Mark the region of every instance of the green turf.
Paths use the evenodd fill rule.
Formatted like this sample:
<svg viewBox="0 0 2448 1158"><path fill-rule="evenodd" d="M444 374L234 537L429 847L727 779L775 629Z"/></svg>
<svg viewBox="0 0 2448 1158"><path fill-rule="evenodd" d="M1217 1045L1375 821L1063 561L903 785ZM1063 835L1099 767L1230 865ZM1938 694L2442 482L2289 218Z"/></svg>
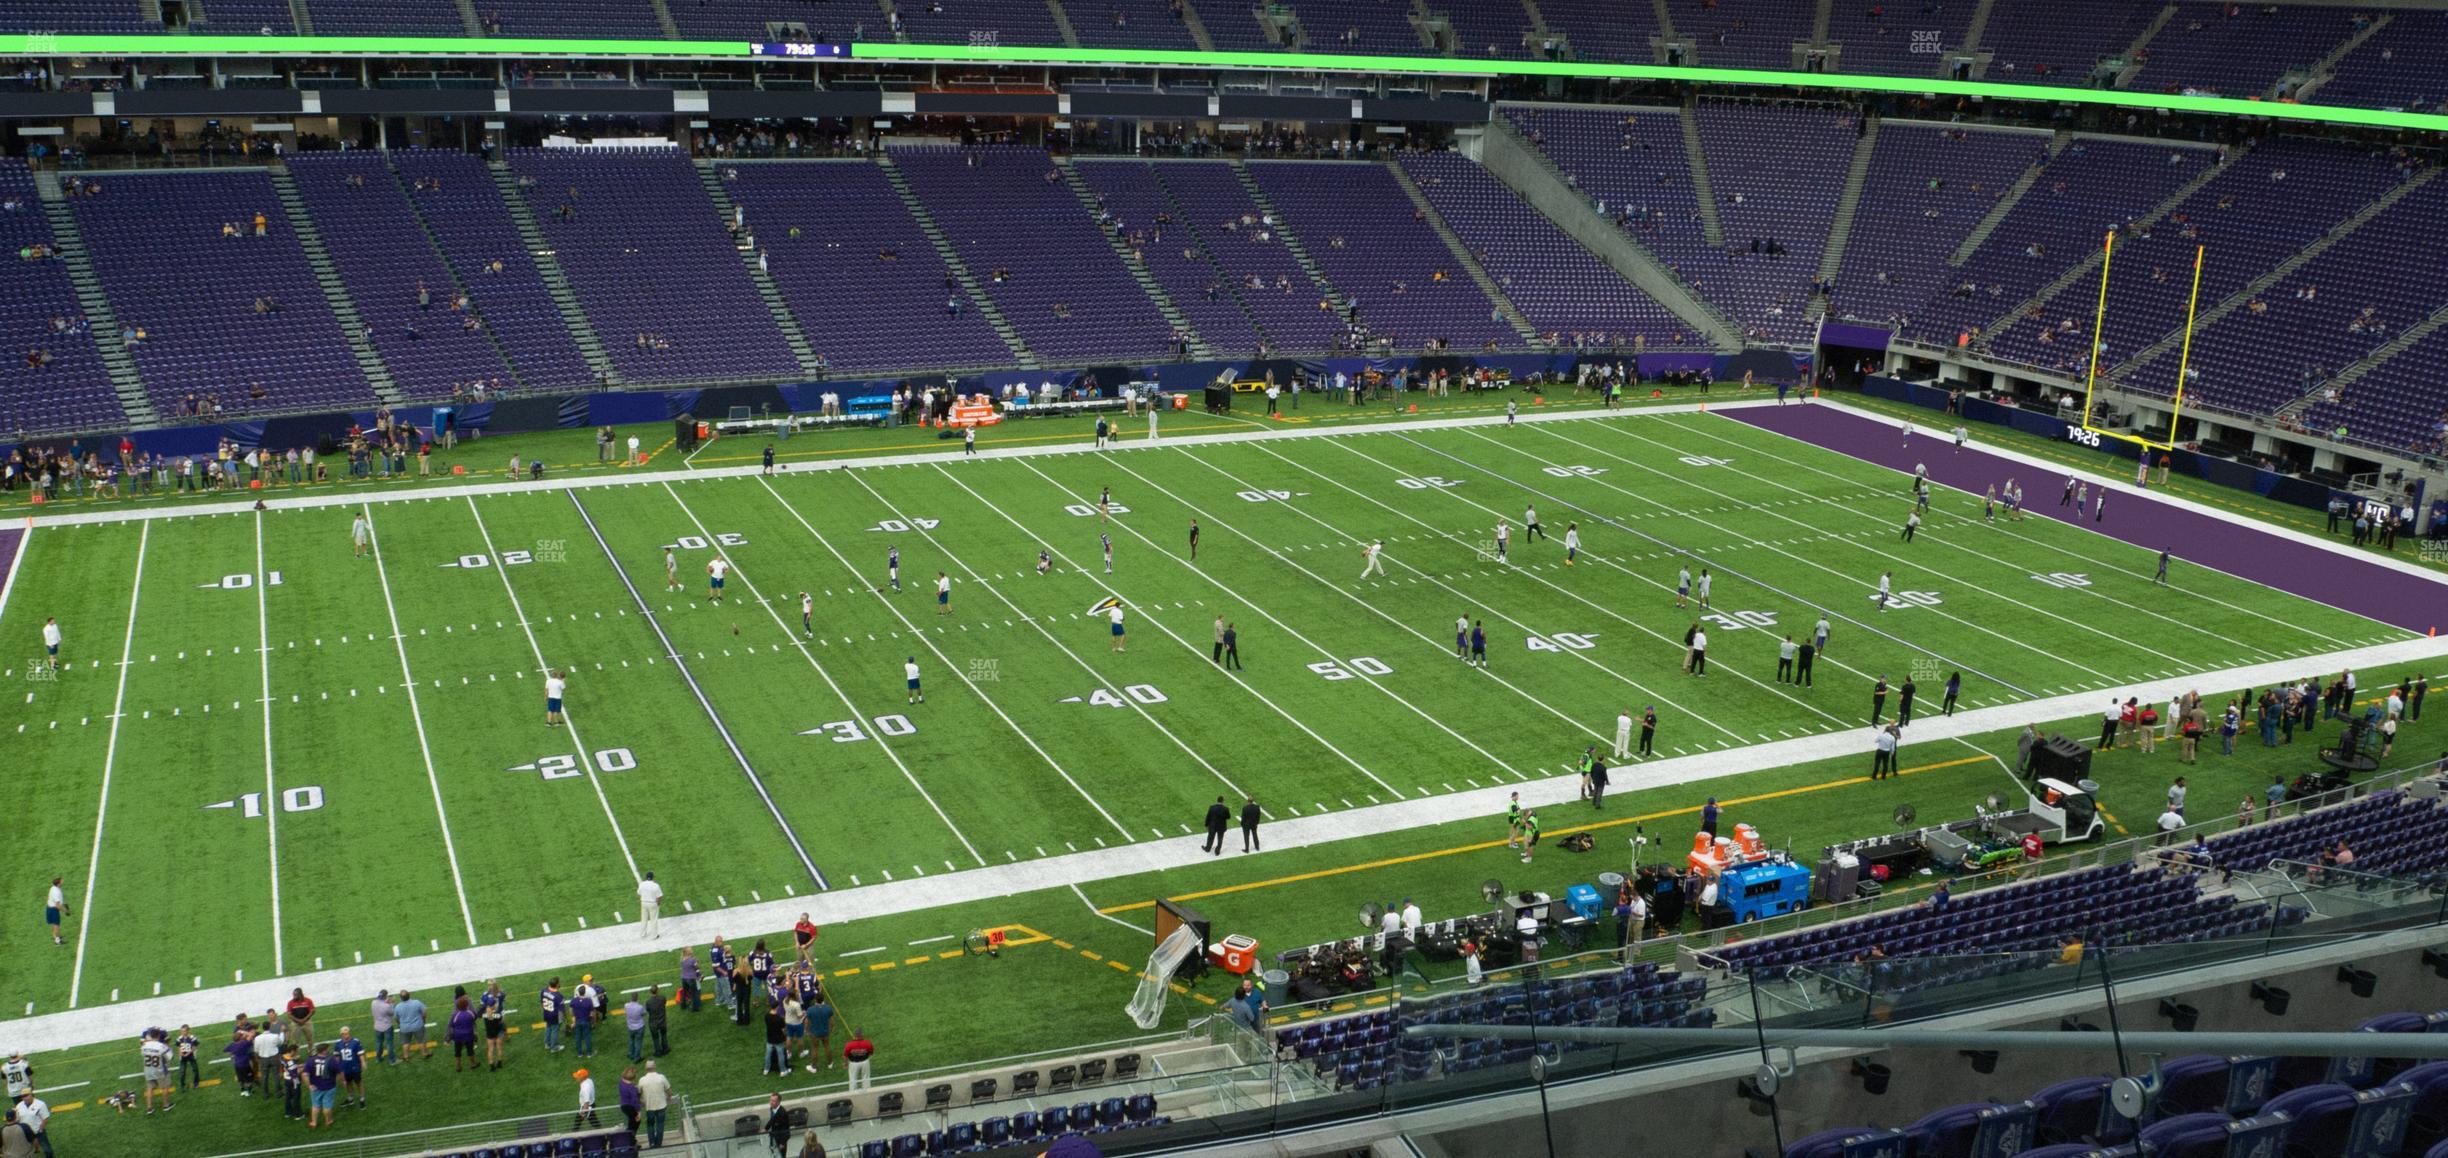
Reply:
<svg viewBox="0 0 2448 1158"><path fill-rule="evenodd" d="M2148 582L2146 553L2049 520L1982 526L1976 498L1942 493L1917 543L1896 541L1906 501L1896 476L1713 416L1640 415L1605 420L886 467L591 489L371 502L380 559L351 557L348 507L42 529L30 540L0 631L11 657L31 657L44 615L62 619L74 668L0 710L37 782L0 867L22 889L65 875L84 945L56 949L30 921L0 931L10 1017L260 978L543 935L626 918L633 868L657 871L673 911L751 903L835 888L1187 835L1216 795L1255 794L1278 820L1558 775L1629 706L1658 705L1662 757L1860 727L1872 678L1918 678L1928 714L1947 670L1964 671L1968 708L2076 689L2164 692L2173 676L2405 637L2383 625L2211 572L2187 571L2171 591ZM1099 907L1195 894L1219 925L1283 947L1342 933L1360 902L1412 894L1456 912L1487 875L1592 874L1551 855L1529 870L1481 844L1498 833L1478 820L1082 886ZM898 1047L887 1072L1116 1033L1130 978L1070 951L1025 945L1003 960L1018 1025L1077 1027L1055 1035L949 1028L909 1016L969 962L844 978L850 1001L888 1010ZM1751 773L1710 786L1797 849L1886 829L1895 802L1954 817L2011 781L1977 752L2012 752L2012 734L1906 748L1914 776L1894 786L1855 786L1868 756ZM834 946L912 942L977 925L1021 924L1131 963L1148 942L1059 890L838 927ZM2200 817L2306 761L2248 745L2193 772ZM2129 828L2146 828L2175 758L2104 756L2105 805ZM1674 571L1688 560L1716 572L1709 676L1681 674L1682 637L1698 610L1673 606ZM559 1078L522 1069L495 1097L347 1127L366 1132L530 1109ZM1774 682L1775 641L1825 609L1837 622L1814 689ZM1614 816L1688 811L1702 792L1641 788L1638 764L1619 771ZM541 667L570 669L570 729L543 727ZM1453 658L1457 614L1485 621L1492 660L1483 672ZM1208 657L1214 619L1236 623L1246 670L1219 672ZM703 569L717 542L737 565L724 606L707 604ZM754 1046L729 1045L718 1090L753 1092ZM1110 593L1126 601L1130 647L1118 654L1093 603ZM1387 575L1358 582L1360 540L1386 540ZM1508 565L1480 557L1498 517L1515 525ZM1869 586L1889 566L1905 599L1880 612ZM908 705L900 665L917 657L928 700ZM1660 817L1652 831L1667 849L1689 838L1690 821ZM677 543L682 590L666 592L661 547ZM1536 501L1550 539L1523 539L1522 506ZM903 591L885 588L886 547L901 549ZM1585 551L1567 568L1560 539L1578 520ZM815 638L799 631L800 592L815 599ZM1124 509L1100 523L1092 504L1106 486ZM955 579L948 613L931 596L938 570ZM1115 572L1103 573L1099 530L1114 538Z"/></svg>
<svg viewBox="0 0 2448 1158"><path fill-rule="evenodd" d="M1111 1039L1135 1032L1122 1015L1134 978L1107 963L1143 961L1153 939L1098 915L1066 890L1056 889L829 926L821 942L831 994L846 1018L882 1042L881 1078L979 1058ZM1144 924L1148 897L1182 896L1226 931L1256 933L1266 951L1353 933L1361 903L1416 898L1433 918L1475 909L1481 879L1552 891L1628 864L1633 824L1658 842L1642 855L1657 860L1688 840L1701 794L1693 788L1633 789L1611 796L1604 812L1555 809L1551 835L1598 823L1599 851L1584 856L1552 850L1525 867L1501 842L1501 823L1490 817L1282 852L1231 856L1157 874L1093 883L1086 896L1121 920ZM2013 782L1989 756L2012 756L2012 732L1906 749L1904 779L1872 786L1858 757L1763 771L1721 788L1728 820L1755 824L1770 839L1810 853L1820 841L1884 830L1895 803L1914 803L1925 822L1965 815L1988 793L2014 794ZM225 1084L196 1093L169 1120L103 1118L92 1097L132 1084L133 1048L101 1046L33 1058L54 1103L76 1106L59 1120L60 1137L195 1154L306 1139L267 1106L237 1098ZM510 1066L498 1074L451 1075L444 1061L376 1071L369 1085L376 1109L342 1116L342 1138L560 1111L568 1100L569 1054L545 1061L530 1021L509 1043ZM2217 822L2274 776L2310 766L2309 738L2299 735L2294 746L2266 750L2248 736L2230 758L2207 746L2198 764L2179 768L2173 745L2152 756L2125 749L2095 763L2108 812L2129 824L2154 811L2170 777L2188 774L2196 819ZM711 1007L701 1015L673 1014L673 1054L662 1066L696 1103L812 1088L838 1076L801 1074L778 1084L760 1076L761 1034L721 1020ZM672 955L602 961L585 969L613 990L673 981ZM1021 943L997 959L944 958L947 933L1006 925ZM1213 974L1168 1010L1168 1026L1207 1012L1230 979ZM364 1003L330 1001L320 1021L326 1035L353 1021L363 1036ZM546 974L500 978L523 1014ZM996 1016L941 1018L927 1012L956 1002L971 1008L982 993ZM594 1064L605 1073L624 1065L619 1034L610 1034ZM1884 903L1910 904L1926 880L1891 892ZM226 1025L200 1026L208 1050L226 1041ZM2082 731L2090 720L2077 716L2054 726ZM554 972L572 984L580 969Z"/></svg>

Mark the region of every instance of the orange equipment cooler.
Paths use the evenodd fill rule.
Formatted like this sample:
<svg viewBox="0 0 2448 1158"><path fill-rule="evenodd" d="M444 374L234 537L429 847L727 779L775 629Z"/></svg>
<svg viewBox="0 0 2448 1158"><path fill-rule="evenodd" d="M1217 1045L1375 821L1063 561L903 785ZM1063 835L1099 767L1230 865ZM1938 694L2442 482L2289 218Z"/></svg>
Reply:
<svg viewBox="0 0 2448 1158"><path fill-rule="evenodd" d="M1258 941L1246 935L1232 934L1212 946L1210 952L1212 961L1226 972L1237 975L1246 975L1254 971L1257 965Z"/></svg>

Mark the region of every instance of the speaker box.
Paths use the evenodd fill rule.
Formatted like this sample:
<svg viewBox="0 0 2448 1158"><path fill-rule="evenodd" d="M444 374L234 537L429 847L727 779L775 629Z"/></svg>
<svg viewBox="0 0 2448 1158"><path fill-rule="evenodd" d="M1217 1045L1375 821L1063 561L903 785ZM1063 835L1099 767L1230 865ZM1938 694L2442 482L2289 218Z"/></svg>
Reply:
<svg viewBox="0 0 2448 1158"><path fill-rule="evenodd" d="M2072 785L2088 778L2093 752L2086 746L2059 734L2052 734L2041 744L2034 747L2031 758L2031 772L2034 778L2052 778Z"/></svg>

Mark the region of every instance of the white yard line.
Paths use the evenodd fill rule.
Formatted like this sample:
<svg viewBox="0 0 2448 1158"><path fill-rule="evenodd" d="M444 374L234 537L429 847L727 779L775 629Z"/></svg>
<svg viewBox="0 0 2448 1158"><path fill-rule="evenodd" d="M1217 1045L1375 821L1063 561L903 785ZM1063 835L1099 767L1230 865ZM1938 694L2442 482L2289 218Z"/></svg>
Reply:
<svg viewBox="0 0 2448 1158"><path fill-rule="evenodd" d="M716 936L751 938L787 928L805 911L824 924L901 915L942 906L947 896L1003 896L1197 866L1203 874L1215 861L1184 841L1146 841L972 869L665 917L665 938L702 944ZM331 1000L359 1000L382 988L431 989L478 977L597 965L637 953L636 934L624 926L600 927L328 970L317 978ZM1520 791L1524 805L1543 808L1577 801L1578 783L1570 776L1557 776L1276 821L1266 829L1270 853L1499 814L1509 791ZM207 1023L235 1008L268 1007L286 999L289 983L269 979L6 1021L11 1047L31 1053L122 1040L129 1025ZM1644 764L1623 784L1626 791L1737 780L1758 770L1866 753L1866 737L1851 731L1700 752ZM2448 642L2416 638L2199 675L2203 687L2258 687L2312 671L2390 667L2448 655ZM2096 717L2096 694L2080 692L2041 700L1917 719L1907 733L1912 748L2042 722Z"/></svg>
<svg viewBox="0 0 2448 1158"><path fill-rule="evenodd" d="M399 659L403 687L408 697L423 764L437 811L441 833L467 938L471 946L478 942L461 869L456 857L455 842L438 780L438 775L421 713L417 682L412 672L392 592L387 579L387 569L369 505L361 508L365 514L371 547L377 566L378 582L381 588Z"/></svg>
<svg viewBox="0 0 2448 1158"><path fill-rule="evenodd" d="M2171 585L2158 590L2175 590L2186 597L2213 603L2225 610L2236 611L2337 646L2352 646L2352 642L2301 625L2279 616L2274 616L2183 587ZM1806 470L1853 485L1853 480L1808 462L1785 457L1747 442L1727 438L1708 429L1711 424L1676 424L1677 429L1688 431L1749 453L1756 453L1786 465ZM2066 547L2062 547L2014 530L2009 522L1999 521L1993 527L2009 536L2066 557L2089 563L2097 559ZM2070 527L2111 544L2148 556L2148 549L2076 521L2047 518L2048 523ZM1791 441L1789 437L1773 430L1745 425L1750 432L1770 438ZM2232 579L2238 577L2186 558L2185 563ZM1933 508L1938 512L1968 524L1976 522L1968 515ZM1881 465L1847 457L1851 461L1868 468L1902 475ZM1978 449L1985 454L2002 454L1997 449L1984 445ZM1971 492L1944 486L1947 491L1972 497ZM2255 529L2274 530L2282 529L2268 524L2255 524ZM2164 496L2153 494L2149 501L2168 502ZM2254 648L2267 654L2275 654L2264 648Z"/></svg>
<svg viewBox="0 0 2448 1158"><path fill-rule="evenodd" d="M75 915L79 925L68 1007L76 1008L80 1000L82 968L86 954L87 934L92 925L91 911L115 762L116 745L124 712L128 673L132 665L132 648L150 523L141 527L118 679L110 721L93 841L81 904ZM30 527L20 545L20 563L25 542L31 541ZM5 588L0 588L0 603L5 603ZM8 577L13 581L16 572L13 567Z"/></svg>
<svg viewBox="0 0 2448 1158"><path fill-rule="evenodd" d="M798 633L792 630L759 591L745 569L735 566L734 570L749 593L765 611L779 629L856 719L870 719L814 656ZM979 851L937 802L888 742L879 729L870 737L979 865L986 863ZM666 482L664 488L681 511L709 542L715 541L715 536ZM782 820L777 806L773 806L776 821L782 823L795 847L798 843L795 834L789 834L787 822ZM819 875L817 879L826 888L832 887ZM649 622L653 624L652 611L648 609ZM757 788L762 795L764 789L760 781ZM675 651L674 662L681 662ZM767 796L769 807L774 804Z"/></svg>
<svg viewBox="0 0 2448 1158"><path fill-rule="evenodd" d="M1929 648L1912 643L1874 626L1872 621L1838 610L1842 604L1852 602L1846 597L1830 600L1813 600L1787 592L1760 578L1721 568L1745 581L1790 599L1803 606L1818 608L1831 617L1874 634L1885 635L1911 650L1938 655ZM1852 586L1866 598L1875 596L1876 577L1860 577L1848 574L1777 546L1772 543L1732 529L1713 519L1700 519L1705 524L1732 535L1746 544L1783 557L1834 577L1841 585ZM2114 680L2114 676L2050 653L2037 645L2018 640L1971 621L1935 608L1924 607L1932 616L1951 621L2015 647L2030 651L2049 662L2084 671L2099 679ZM1532 488L1529 484L1514 480L1513 484L1540 494L1561 506L1581 512L1594 520L1628 530L1633 529L1590 508ZM1502 447L1541 466L1559 465L1554 461L1472 432L1473 436L1496 446ZM1647 502L1642 496L1599 478L1589 478L1593 485L1613 491L1637 502ZM1658 539L1666 547L1697 559L1698 553ZM1414 441L1432 453L1462 461L1459 457ZM2002 686L2015 686L2007 681L1990 676Z"/></svg>
<svg viewBox="0 0 2448 1158"><path fill-rule="evenodd" d="M1221 673L1273 712L1362 775L1373 779L1366 766L1328 741L1253 686L1237 672L1226 670ZM1247 798L1249 794L1239 787L1128 696L1120 696L1121 701L1197 761L1230 790ZM1023 534L1043 542L1043 538L958 478L956 473L938 465L938 471L978 503L980 507L1004 519ZM1071 650L1043 626L1038 617L1029 615L1001 593L1000 586L985 584L1004 604L1068 655ZM1197 646L1152 617L1143 617L1142 623L1148 623L1194 655L1202 655ZM1096 574L1059 548L1048 545L1045 549L1075 572L1087 576ZM1381 781L1376 781L1398 800L1403 794ZM963 564L963 570L977 580L977 572Z"/></svg>
<svg viewBox="0 0 2448 1158"><path fill-rule="evenodd" d="M2076 587L2066 589L2110 602L2118 607L2171 625L2181 630L2197 633L2238 649L2246 658L2273 658L2277 653L2270 649L2225 636L2206 627L2120 599L2094 587ZM1893 534L1899 530L1898 524L1872 516L1866 511L1814 495L1804 490L1728 464L1725 469L1766 484L1780 491L1799 496L1798 500L1817 506L1832 507L1864 523L1865 527L1880 527ZM1929 535L1933 546L1966 554L1992 565L2002 567L2018 576L2028 577L2031 573L2025 566L1986 553L1946 535ZM1677 451L1681 449L1620 427L1608 427L1610 431L1664 450ZM1941 514L1969 525L1977 525L1978 521L1958 512L1946 511L1933 502L1931 509L1933 515ZM1967 585L2018 605L2023 603L1996 590L1966 581ZM1816 470L1762 451L1763 455L1795 467ZM1913 505L1910 499L1893 495L1889 502L1901 502L1908 508ZM1753 448L1719 438L1724 444L1748 451ZM1852 485L1854 481L1823 471L1817 472ZM2109 635L2094 628L2086 628L2096 634ZM1965 493L1952 488L1943 488L1955 494ZM1577 440L1566 440L1587 446ZM1945 574L1932 570L1932 574ZM2055 552L2057 548L2045 548Z"/></svg>
<svg viewBox="0 0 2448 1158"><path fill-rule="evenodd" d="M2091 624L2039 607L1916 560L1906 565L1947 582L2056 621L2080 635L2091 636L2111 644L2147 651L2132 644L2125 637L2106 632ZM1642 461L1546 430L1539 433L1616 461L1668 482L1694 489L1706 489L1699 484L1675 476ZM1823 533L1821 528L1757 502L1737 500L1748 510L1814 533ZM1745 539L1850 582L1861 582L1826 564L1791 554L1772 542L1735 531ZM1897 556L1879 547L1840 536L1835 542L1867 552L1885 564L1893 564ZM2120 678L2111 673L2098 671L2016 639L2017 645L2108 679ZM1721 469L1762 482L1758 476L1729 465ZM1949 619L1980 627L1955 615L1932 608L1924 608ZM1591 479L1598 485L1627 494L1631 493L1601 479ZM1541 456L1516 448L1517 453L1541 462ZM1982 627L1985 632L2002 639L2012 638Z"/></svg>
<svg viewBox="0 0 2448 1158"><path fill-rule="evenodd" d="M1155 551L1161 557L1175 560L1197 577L1220 590L1316 652L1323 659L1346 665L1344 670L1505 772L1515 771L1514 766L1463 735L1366 672L1347 664L1351 657L1336 654L1260 606L1247 592L1237 590L1153 544L1145 535L1124 523L1117 526ZM1209 524L1239 538L1409 634L1444 656L1444 643L1422 633L1264 543L1172 493L1117 459L1114 465L1150 489L1187 508ZM1479 673L1570 726L1598 738L1599 733L1483 668ZM1021 465L1067 495L1062 483L1025 462ZM1370 771L1369 777L1392 791L1391 787Z"/></svg>
<svg viewBox="0 0 2448 1158"><path fill-rule="evenodd" d="M820 889L831 887L768 788L704 690L640 590L631 581L612 548L574 491L568 495L606 560L643 615L674 666L757 795L766 806L780 833L793 849L813 883ZM681 503L681 508L709 541L720 541ZM750 593L763 605L764 601L749 582Z"/></svg>
<svg viewBox="0 0 2448 1158"><path fill-rule="evenodd" d="M878 590L862 582L858 586L868 589L877 601L916 638L991 711L1127 841L1138 839L1072 777L1068 771L969 677L933 639ZM810 536L856 580L859 575L854 565L761 476L757 481ZM856 475L851 478L889 510L893 507ZM919 531L931 543L935 542L931 534Z"/></svg>
<svg viewBox="0 0 2448 1158"><path fill-rule="evenodd" d="M597 797L634 881L641 879L637 863L597 774L594 762L580 735L565 697L562 719L578 755L578 761ZM509 578L507 567L495 566L490 568L500 579L513 608L513 613L528 641L539 672L548 677L552 667L546 660ZM466 504L478 527L489 557L499 558L474 497L467 496Z"/></svg>
<svg viewBox="0 0 2448 1158"><path fill-rule="evenodd" d="M284 938L282 928L277 817L281 810L281 799L276 781L271 719L273 703L269 669L270 648L268 634L268 579L263 546L263 512L257 511L254 518L256 566L253 584L258 594L259 628L259 654L262 688L262 724L266 786L263 811L267 829L272 927L273 971L276 976L285 973Z"/></svg>
<svg viewBox="0 0 2448 1158"><path fill-rule="evenodd" d="M1526 570L1521 574L1586 606L1595 608L1602 614L1661 642L1680 647L1679 642L1580 594ZM1767 688L1736 666L1727 669L1738 679L1774 692L1806 710L1821 716L1833 724L1845 726L1844 720L1780 688ZM1740 736L1730 729L1716 723L1710 713L1696 713L1643 687L1644 692L1689 718L1708 723L1731 736ZM1433 525L1370 496L1353 489L1351 493L1450 540L1459 537L1436 530ZM1370 455L1350 445L1350 440L1338 440L1332 446L1400 475L1409 474L1403 468ZM1503 518L1504 514L1461 494L1454 488L1434 488L1437 492L1476 508L1491 516ZM1609 559L1603 559L1585 550L1581 553L1585 559L1611 567L1661 588L1665 586ZM1265 452L1329 482L1335 481L1332 477L1300 464L1266 447L1259 447Z"/></svg>
<svg viewBox="0 0 2448 1158"><path fill-rule="evenodd" d="M2279 537L2341 557L2375 565L2448 586L2448 572L2413 564L2389 555L2375 555L2343 544L2335 539L2302 531L2177 496L2138 488L2089 468L2079 468L2095 485L2136 499L2163 504L2232 525ZM1976 448L1988 455L2023 463L2052 477L2064 472L2066 465L1997 445L1978 444ZM1898 419L1832 399L1812 399L1807 404L1826 407L1885 426L1894 427ZM1913 422L1914 432L1951 443L1951 432ZM2343 608L2336 609L2361 618L2369 618Z"/></svg>

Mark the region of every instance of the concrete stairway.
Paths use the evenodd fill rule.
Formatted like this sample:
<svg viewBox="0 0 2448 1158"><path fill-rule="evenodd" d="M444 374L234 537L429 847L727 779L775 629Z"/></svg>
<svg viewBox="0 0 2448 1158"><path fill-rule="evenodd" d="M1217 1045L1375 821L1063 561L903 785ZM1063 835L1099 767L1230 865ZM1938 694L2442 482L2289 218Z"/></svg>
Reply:
<svg viewBox="0 0 2448 1158"><path fill-rule="evenodd" d="M57 246L87 326L120 403L134 426L158 426L162 421L145 388L141 376L121 336L121 325L100 283L73 213L64 201L57 172L39 170L31 174L51 229L52 243Z"/></svg>
<svg viewBox="0 0 2448 1158"><path fill-rule="evenodd" d="M1710 180L1696 116L1696 106L1687 102L1682 108L1679 119L1687 157L1687 163L1706 240L1714 248L1722 249L1725 243L1717 203Z"/></svg>
<svg viewBox="0 0 2448 1158"><path fill-rule="evenodd" d="M2326 390L2333 387L2342 390L2448 325L2448 305L2443 305L2422 321L2405 329L2362 359L2344 368L2317 387L2275 411L2274 418L2295 418Z"/></svg>
<svg viewBox="0 0 2448 1158"><path fill-rule="evenodd" d="M1568 182L1562 171L1541 151L1518 132L1506 118L1500 116L1490 121L1481 160L1487 171L1596 256L1720 348L1733 351L1742 345L1740 330L1731 320L1684 284L1665 265L1594 207L1591 197Z"/></svg>
<svg viewBox="0 0 2448 1158"><path fill-rule="evenodd" d="M1979 0L1957 51L1964 53L1973 53L1977 52L1987 24L1997 4L1997 0Z"/></svg>
<svg viewBox="0 0 2448 1158"><path fill-rule="evenodd" d="M1264 216L1275 223L1276 236L1321 294L1339 304L1348 298L1330 282L1284 216L1276 207L1255 178L1246 161L1234 160L1231 164L1236 177Z"/></svg>
<svg viewBox="0 0 2448 1158"><path fill-rule="evenodd" d="M2050 162L2063 152L2071 140L2070 132L2060 131L2053 135L2046 154L2032 163L2005 192L1948 258L1948 265L1959 267L1983 244L2035 184Z"/></svg>
<svg viewBox="0 0 2448 1158"><path fill-rule="evenodd" d="M1157 163L1150 167L1174 220L1184 225L1184 232L1214 269L1215 275L1250 326L1270 348L1277 346L1273 336L1251 308L1243 292L1243 286L1234 282L1217 262L1205 239L1205 235L1166 179L1167 164Z"/></svg>
<svg viewBox="0 0 2448 1158"><path fill-rule="evenodd" d="M2152 21L2123 51L2122 58L2129 63L2116 79L2116 86L2122 88L2129 84L2140 68L2139 55L2150 40L2179 15L2179 7L2173 3L2163 5Z"/></svg>
<svg viewBox="0 0 2448 1158"><path fill-rule="evenodd" d="M450 281L451 291L455 294L465 294L474 300L471 289L453 265L413 194L403 185L401 189L412 215ZM482 331L493 346L516 383L523 388L526 384L517 363L502 344L497 332L488 326ZM396 161L385 153L385 166L391 180L398 186L400 178Z"/></svg>
<svg viewBox="0 0 2448 1158"><path fill-rule="evenodd" d="M1447 225L1420 188L1396 162L1389 160L1382 163L1415 206L1424 216L1424 220L1445 244L1460 266L1489 298L1504 321L1513 328L1526 347L1537 348L1544 346L1543 337L1480 263L1460 237Z"/></svg>
<svg viewBox="0 0 2448 1158"><path fill-rule="evenodd" d="M2425 169L2414 177L2397 185L2318 239L2294 253L2212 307L2199 312L2193 328L2196 335L2240 309L2349 236L2373 218L2440 175L2439 169ZM2184 330L2180 329L2162 336L2110 371L2112 377L2124 376L2180 347Z"/></svg>
<svg viewBox="0 0 2448 1158"><path fill-rule="evenodd" d="M739 253L748 276L786 340L802 373L812 379L820 376L822 372L813 348L772 278L758 260L758 251L748 246L740 246ZM710 160L700 159L694 163L699 176L722 221L730 221L737 209L723 184L718 170ZM745 232L753 239L752 227Z"/></svg>
<svg viewBox="0 0 2448 1158"><path fill-rule="evenodd" d="M1065 46L1076 48L1080 47L1081 43L1061 0L1044 0Z"/></svg>
<svg viewBox="0 0 2448 1158"><path fill-rule="evenodd" d="M2294 95L2299 100L2306 98L2333 77L2337 66L2344 58L2393 22L2393 16L2385 12L2374 13L2367 24L2303 71L2302 83ZM2263 94L2265 98L2276 99L2287 82L2283 78Z"/></svg>
<svg viewBox="0 0 2448 1158"><path fill-rule="evenodd" d="M1011 351L1017 365L1023 368L1036 368L1041 364L1019 333L992 298L984 293L949 238L934 221L932 216L888 154L879 152L874 159L953 278L965 301L982 315Z"/></svg>
<svg viewBox="0 0 2448 1158"><path fill-rule="evenodd" d="M1185 0L1182 15L1184 25L1199 50L1212 52L1216 50L1215 43L1205 26L1195 4Z"/></svg>
<svg viewBox="0 0 2448 1158"><path fill-rule="evenodd" d="M343 282L288 170L276 167L268 172L275 194L329 304L354 357L378 397L394 406L406 403L390 371L365 335L365 322Z"/></svg>
<svg viewBox="0 0 2448 1158"><path fill-rule="evenodd" d="M1124 239L1113 230L1099 228L1110 247L1145 294L1154 302L1174 333L1186 336L1192 356L1202 359L1215 355L1164 287L1145 267L1144 263L1134 259ZM1066 186L1092 218L1101 208L1095 194L1087 186L1068 157L1056 156L1053 161Z"/></svg>
<svg viewBox="0 0 2448 1158"><path fill-rule="evenodd" d="M1833 220L1818 272L1821 281L1833 281L1841 267L1880 130L1880 119L1871 115L1857 139L1856 149ZM1828 299L1818 296L1810 305L1810 316L1824 316Z"/></svg>
<svg viewBox="0 0 2448 1158"><path fill-rule="evenodd" d="M2075 283L2095 273L2104 255L2095 250L2083 260L2062 272L2028 297L2018 302L1983 328L1984 342L2009 329L2033 309L2042 305ZM2226 168L2224 164L2205 165L2202 172L2179 188L2134 222L2138 226L2154 226Z"/></svg>
<svg viewBox="0 0 2448 1158"><path fill-rule="evenodd" d="M648 0L665 38L673 40L682 39L680 32L665 0Z"/></svg>
<svg viewBox="0 0 2448 1158"><path fill-rule="evenodd" d="M619 386L621 379L589 318L583 309L535 219L535 215L507 166L497 163L490 167L491 176L524 246L539 273L574 342L592 373L607 386Z"/></svg>

